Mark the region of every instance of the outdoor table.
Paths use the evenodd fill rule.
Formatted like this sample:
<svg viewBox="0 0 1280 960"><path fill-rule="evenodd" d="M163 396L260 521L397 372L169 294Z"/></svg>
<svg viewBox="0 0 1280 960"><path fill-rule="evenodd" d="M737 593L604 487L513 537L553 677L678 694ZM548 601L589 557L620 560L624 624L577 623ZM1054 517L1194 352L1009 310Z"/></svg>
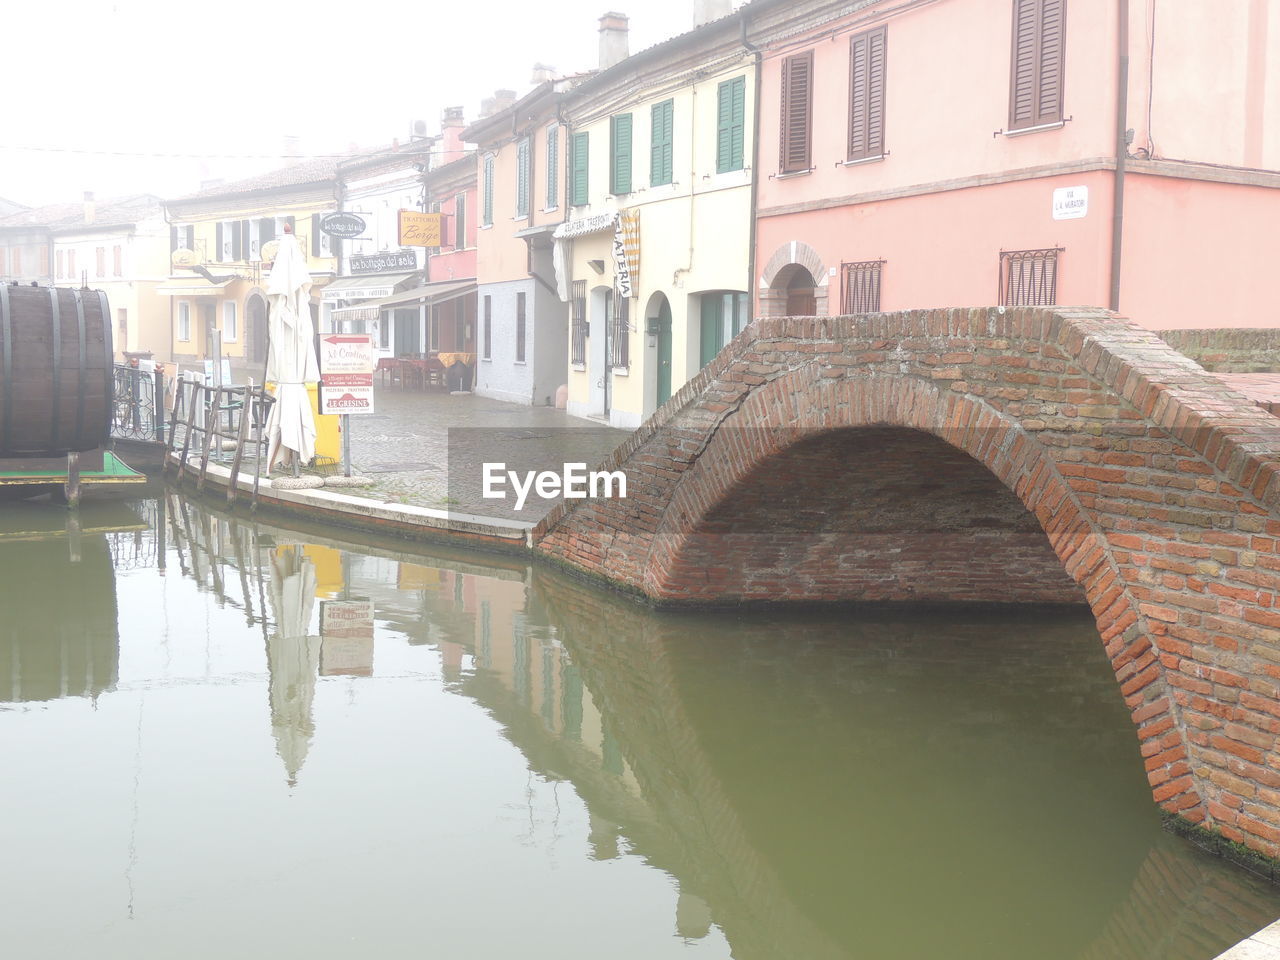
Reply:
<svg viewBox="0 0 1280 960"><path fill-rule="evenodd" d="M396 358L388 357L383 357L378 360L375 372L381 374L382 381L385 385L389 376L393 380L399 376L399 363Z"/></svg>

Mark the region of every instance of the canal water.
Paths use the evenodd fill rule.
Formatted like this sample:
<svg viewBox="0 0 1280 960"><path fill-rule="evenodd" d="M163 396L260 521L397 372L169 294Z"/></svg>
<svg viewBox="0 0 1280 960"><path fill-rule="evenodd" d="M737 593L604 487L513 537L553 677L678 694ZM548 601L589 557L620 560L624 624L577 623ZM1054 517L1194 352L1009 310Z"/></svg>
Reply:
<svg viewBox="0 0 1280 960"><path fill-rule="evenodd" d="M659 614L540 568L465 552L411 553L403 544L358 544L224 517L175 497L84 507L74 528L63 509L19 503L0 506L0 942L11 957L586 958L875 958L879 960L1204 960L1280 916L1280 891L1160 830L1132 728L1088 613L684 615Z"/></svg>

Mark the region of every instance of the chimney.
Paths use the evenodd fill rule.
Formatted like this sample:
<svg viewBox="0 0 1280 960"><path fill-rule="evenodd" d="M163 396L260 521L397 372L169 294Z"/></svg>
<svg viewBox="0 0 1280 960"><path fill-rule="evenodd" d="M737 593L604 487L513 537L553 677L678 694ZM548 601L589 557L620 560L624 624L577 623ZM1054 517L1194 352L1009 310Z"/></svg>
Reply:
<svg viewBox="0 0 1280 960"><path fill-rule="evenodd" d="M438 148L441 152L440 159L440 165L446 164L461 157L463 152L461 133L465 127L464 112L463 106L446 107L442 112L441 119L441 142Z"/></svg>
<svg viewBox="0 0 1280 960"><path fill-rule="evenodd" d="M628 42L628 17L624 14L616 12L608 12L599 18L599 68L603 71L629 57Z"/></svg>
<svg viewBox="0 0 1280 960"><path fill-rule="evenodd" d="M555 73L554 67L539 62L534 64L531 79L531 83L536 86L553 80Z"/></svg>
<svg viewBox="0 0 1280 960"><path fill-rule="evenodd" d="M93 191L85 191L83 194L83 210L84 222L87 224L94 224L96 217L96 208Z"/></svg>
<svg viewBox="0 0 1280 960"><path fill-rule="evenodd" d="M729 15L732 11L732 0L693 0L693 24L695 28L712 21Z"/></svg>

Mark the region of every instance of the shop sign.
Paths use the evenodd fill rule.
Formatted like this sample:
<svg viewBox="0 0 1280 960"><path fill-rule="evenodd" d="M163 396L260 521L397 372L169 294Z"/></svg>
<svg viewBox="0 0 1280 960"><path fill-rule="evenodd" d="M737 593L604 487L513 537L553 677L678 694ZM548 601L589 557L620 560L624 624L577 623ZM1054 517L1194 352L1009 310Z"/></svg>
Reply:
<svg viewBox="0 0 1280 960"><path fill-rule="evenodd" d="M355 334L329 334L321 337L320 367L321 381L320 405L322 414L369 414L374 412L373 377L375 366L373 343L371 335Z"/></svg>
<svg viewBox="0 0 1280 960"><path fill-rule="evenodd" d="M371 600L351 601L323 601L321 605L321 619L320 632L322 640L319 674L326 676L341 675L368 676L372 674L374 634L374 606Z"/></svg>
<svg viewBox="0 0 1280 960"><path fill-rule="evenodd" d="M442 214L405 210L401 209L398 214L399 244L405 246L438 247L442 245Z"/></svg>
<svg viewBox="0 0 1280 960"><path fill-rule="evenodd" d="M344 239L359 237L366 230L366 221L361 217L351 212L337 212L324 215L320 220L320 230L329 236Z"/></svg>
<svg viewBox="0 0 1280 960"><path fill-rule="evenodd" d="M356 274L371 273L395 270L417 270L417 259L415 251L396 251L372 255L351 256L349 261L351 271Z"/></svg>

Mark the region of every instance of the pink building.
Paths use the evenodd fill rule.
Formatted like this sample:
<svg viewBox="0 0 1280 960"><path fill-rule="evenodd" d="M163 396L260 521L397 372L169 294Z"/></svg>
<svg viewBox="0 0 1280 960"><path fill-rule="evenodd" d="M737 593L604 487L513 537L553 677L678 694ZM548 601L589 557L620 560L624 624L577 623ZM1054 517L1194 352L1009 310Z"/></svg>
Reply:
<svg viewBox="0 0 1280 960"><path fill-rule="evenodd" d="M1257 285L1280 257L1280 21L1272 0L1240 0L1211 4L1156 0L864 0L860 3L755 1L744 8L750 40L761 51L760 128L755 166L757 217L753 270L758 314L854 313L954 305L1079 304L1110 306L1151 328L1278 326L1280 317Z"/></svg>
<svg viewBox="0 0 1280 960"><path fill-rule="evenodd" d="M429 211L443 213L441 246L430 251L427 262L427 290L431 291L427 337L427 354L449 354L448 378L453 387L470 386L474 381L476 342L477 297L476 293L477 255L475 213L477 209L477 173L474 153L465 148L460 136L464 126L462 108L445 109L435 162L424 178L424 187Z"/></svg>

